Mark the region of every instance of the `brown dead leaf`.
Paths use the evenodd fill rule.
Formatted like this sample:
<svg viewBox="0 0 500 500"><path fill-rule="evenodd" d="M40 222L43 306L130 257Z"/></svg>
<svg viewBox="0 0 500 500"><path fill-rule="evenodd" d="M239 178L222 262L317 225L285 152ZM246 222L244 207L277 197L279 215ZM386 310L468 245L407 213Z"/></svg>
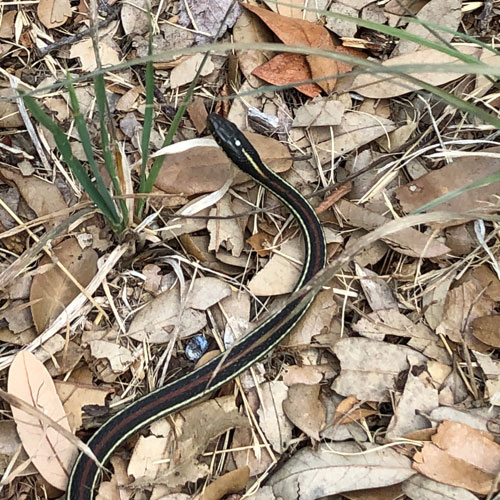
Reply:
<svg viewBox="0 0 500 500"><path fill-rule="evenodd" d="M348 500L402 500L402 488L401 484L396 484L390 486L379 488L372 488L363 490L348 492L342 495ZM424 500L421 496L418 500Z"/></svg>
<svg viewBox="0 0 500 500"><path fill-rule="evenodd" d="M484 294L486 295L494 301L500 302L500 281L496 274L492 272L490 268L484 264L473 268L470 272L465 273L462 280L467 281L471 279L478 282L482 289L484 287Z"/></svg>
<svg viewBox="0 0 500 500"><path fill-rule="evenodd" d="M40 0L37 7L37 13L40 20L45 27L50 29L58 27L64 24L72 15L71 5L69 0Z"/></svg>
<svg viewBox="0 0 500 500"><path fill-rule="evenodd" d="M500 471L500 445L494 442L493 437L490 433L479 431L461 423L445 421L438 428L437 432L432 438L432 443L425 443L421 451L415 455L413 467L422 474L432 479L455 486L462 487L479 494L488 494L493 480Z"/></svg>
<svg viewBox="0 0 500 500"><path fill-rule="evenodd" d="M41 259L38 268L44 272L34 275L30 293L30 300L33 319L38 332L44 331L48 326L80 292L76 285L55 265L50 257L46 256ZM97 272L97 253L89 248L82 250L76 238L68 238L52 249L56 257L79 283L82 287L86 287Z"/></svg>
<svg viewBox="0 0 500 500"><path fill-rule="evenodd" d="M182 194L186 196L215 191L221 188L227 181L234 171L233 185L248 181L249 177L231 164L227 157L219 147L212 147L196 147L180 153L166 155L163 161L162 167L155 183L155 187L167 193ZM290 153L287 147L275 139L248 132L243 132L256 149L263 161L277 173L284 172L291 168L292 163Z"/></svg>
<svg viewBox="0 0 500 500"><path fill-rule="evenodd" d="M322 98L318 97L309 102L306 103L297 109L295 115L292 127L328 126L340 125L344 112L344 104L340 101L329 98Z"/></svg>
<svg viewBox="0 0 500 500"><path fill-rule="evenodd" d="M386 439L394 441L405 436L407 434L414 431L428 428L430 425L428 419L423 415L428 415L431 411L439 406L438 392L433 385L429 375L426 371L421 371L421 367L412 364L402 395L397 402L392 418L387 428ZM409 356L410 362L414 359Z"/></svg>
<svg viewBox="0 0 500 500"><path fill-rule="evenodd" d="M453 341L460 344L465 341L468 346L480 351L484 351L485 345L478 341L471 333L471 323L477 318L483 316L487 316L494 313L495 303L489 297L482 293L484 289L476 281L470 281L462 284L449 291L445 301L443 319L440 324L436 327L436 333L445 335Z"/></svg>
<svg viewBox="0 0 500 500"><path fill-rule="evenodd" d="M272 485L275 495L288 499L295 499L299 490L301 500L314 500L318 498L356 490L386 486L402 482L414 474L408 459L392 449L377 449L373 451L375 447L368 445L369 453L365 453L353 442L321 444L316 451L310 448L304 448L295 453L269 480L268 484Z"/></svg>
<svg viewBox="0 0 500 500"><path fill-rule="evenodd" d="M203 493L194 498L197 500L220 500L225 496L232 493L236 493L244 489L248 482L249 478L250 470L248 466L246 466L227 473L217 478L204 489Z"/></svg>
<svg viewBox="0 0 500 500"><path fill-rule="evenodd" d="M421 475L414 475L402 484L402 491L412 500L436 500L440 499L467 500L477 500L477 497L468 491L462 488L458 488L429 479Z"/></svg>
<svg viewBox="0 0 500 500"><path fill-rule="evenodd" d="M55 380L55 387L58 395L64 407L71 428L74 432L82 427L82 407L86 405L94 405L105 406L105 402L107 395L112 391L106 388L93 386L93 385L77 383L70 381Z"/></svg>
<svg viewBox="0 0 500 500"><path fill-rule="evenodd" d="M186 303L181 311L181 299L179 285L158 295L136 314L130 325L127 335L139 341L147 340L152 343L161 343L168 342L173 334L180 335L180 338L185 338L201 330L206 324L206 316L203 311L229 295L230 291L230 286L215 278L197 278L192 286L187 285L190 290ZM155 321L151 322L153 316Z"/></svg>
<svg viewBox="0 0 500 500"><path fill-rule="evenodd" d="M449 248L435 239L429 240L430 236L422 233L413 228L404 228L402 230L382 238L387 243L396 251L404 255L414 257L431 258L443 255L449 252ZM353 227L361 227L367 230L375 229L380 226L389 221L389 219L369 210L342 199L337 202L336 206L346 221Z"/></svg>
<svg viewBox="0 0 500 500"><path fill-rule="evenodd" d="M255 274L248 284L248 287L252 294L259 296L271 296L289 293L293 290L300 274L300 269L295 262L302 262L304 252L302 242L297 238L284 242L280 248L279 254L274 254L265 266Z"/></svg>
<svg viewBox="0 0 500 500"><path fill-rule="evenodd" d="M500 171L500 166L497 158L493 157L481 156L481 153L500 155L500 148L495 147L476 152L472 152L463 158L457 158L451 163L438 170L434 170L410 183L397 189L396 194L406 212L410 212L423 205L449 192L466 186L475 181ZM450 200L439 204L432 208L432 211L440 211L463 212L484 207L487 202L495 203L497 195L500 189L499 181L465 192Z"/></svg>
<svg viewBox="0 0 500 500"><path fill-rule="evenodd" d="M314 337L328 331L333 319L339 312L339 307L334 298L332 290L322 290L316 296L308 311L297 324L291 333L285 341L287 346L310 346Z"/></svg>
<svg viewBox="0 0 500 500"><path fill-rule="evenodd" d="M349 396L342 401L337 405L333 419L333 425L345 425L362 420L372 415L376 415L379 412L366 408L359 408L359 401L353 396Z"/></svg>
<svg viewBox="0 0 500 500"><path fill-rule="evenodd" d="M453 31L456 31L461 21L461 14L462 0L431 0L421 9L416 16L417 20L432 22L439 20L439 25L450 30L449 32L443 29L437 38L433 32L417 22L410 22L406 28L405 32L433 42L442 44L450 42L453 38ZM393 53L392 57L404 54L413 54L420 49L423 49L423 45L419 43L404 39L401 39Z"/></svg>
<svg viewBox="0 0 500 500"><path fill-rule="evenodd" d="M233 38L235 43L245 43L249 44L268 43L273 41L273 36L261 21L248 11L242 9L242 12L233 28ZM274 54L271 51L259 50L251 50L237 51L238 63L239 68L245 77L247 81L251 82L253 78L251 74L254 69L272 58Z"/></svg>
<svg viewBox="0 0 500 500"><path fill-rule="evenodd" d="M373 271L355 264L356 275L360 278L360 283L368 303L372 311L376 311L390 309L398 309L398 302L394 296L391 288L385 280L381 278Z"/></svg>
<svg viewBox="0 0 500 500"><path fill-rule="evenodd" d="M23 126L24 122L18 110L18 105L14 102L0 101L0 129L5 128L14 128ZM9 88L7 89L0 88L0 98L10 98L15 96L16 94L14 90Z"/></svg>
<svg viewBox="0 0 500 500"><path fill-rule="evenodd" d="M111 342L104 340L95 339L88 342L93 360L94 369L98 377L105 382L113 382L120 375L127 371L136 358L131 351L115 342Z"/></svg>
<svg viewBox="0 0 500 500"><path fill-rule="evenodd" d="M332 151L335 158L357 149L390 132L395 129L395 124L391 120L366 113L360 113L351 111L344 114L340 125L334 127L334 141L329 140L321 142L317 145L318 157L322 164L330 162L332 154ZM312 134L314 137L314 128Z"/></svg>
<svg viewBox="0 0 500 500"><path fill-rule="evenodd" d="M0 179L10 185L15 184L21 195L38 217L42 217L67 208L67 205L60 191L55 185L45 181L35 176L25 177L17 170L0 167ZM55 217L45 224L46 229L51 229L61 222L62 217Z"/></svg>
<svg viewBox="0 0 500 500"><path fill-rule="evenodd" d="M257 410L259 417L259 423L267 439L275 451L281 454L285 452L289 445L292 438L293 425L287 417L284 412L283 404L288 396L288 389L284 383L279 381L274 381L261 384L259 388L261 407Z"/></svg>
<svg viewBox="0 0 500 500"><path fill-rule="evenodd" d="M142 88L139 86L135 86L130 89L123 95L120 98L116 104L116 110L124 112L129 112L134 110L136 106L136 102L140 95Z"/></svg>
<svg viewBox="0 0 500 500"><path fill-rule="evenodd" d="M77 453L77 448L58 432L35 417L18 408L12 407L12 413L24 448L27 452L35 466L46 481L60 490L65 490L73 462ZM57 395L53 380L41 362L37 360L35 356L27 351L20 351L16 356L9 370L8 387L8 392L21 399L31 406L35 407L70 432L70 427L62 404Z"/></svg>
<svg viewBox="0 0 500 500"><path fill-rule="evenodd" d="M0 38L10 39L14 37L14 21L17 14L17 10L12 10L10 11L3 11L0 21Z"/></svg>
<svg viewBox="0 0 500 500"><path fill-rule="evenodd" d="M285 368L283 375L283 382L288 386L296 384L300 384L315 385L320 383L323 379L323 373L319 367L310 365L306 365L302 366L293 365Z"/></svg>
<svg viewBox="0 0 500 500"><path fill-rule="evenodd" d="M18 455L14 464L14 468L21 467L18 471L18 476L22 476L36 474L37 470L30 461L29 458L23 448L17 432L15 422L11 420L0 420L0 471L3 473L9 465L12 466L12 461L14 455Z"/></svg>
<svg viewBox="0 0 500 500"><path fill-rule="evenodd" d="M472 334L481 342L495 348L500 348L500 314L495 314L486 316L478 317L472 321Z"/></svg>
<svg viewBox="0 0 500 500"><path fill-rule="evenodd" d="M341 373L333 382L332 389L339 394L346 396L355 395L359 400L374 401L389 401L391 392L395 390L399 373L409 369L408 356L413 354L418 363L425 363L426 357L405 346L392 344L361 338L353 338L340 339L334 347L334 352L341 362Z"/></svg>
<svg viewBox="0 0 500 500"><path fill-rule="evenodd" d="M81 62L81 70L84 72L94 71L97 67L93 46L91 37L81 42L76 43L70 47L70 58L79 58ZM99 44L100 61L103 66L108 66L117 65L120 61L120 55L115 49L106 43L101 41Z"/></svg>
<svg viewBox="0 0 500 500"><path fill-rule="evenodd" d="M297 19L281 16L271 11L248 4L241 4L246 8L255 14L287 45L300 45L334 51L336 49L329 33L323 26L306 21L301 19ZM307 60L311 69L312 78L327 78L319 82L319 86L327 93L330 93L334 88L336 81L335 75L339 73L337 62L333 59L315 56L307 56Z"/></svg>
<svg viewBox="0 0 500 500"><path fill-rule="evenodd" d="M352 90L357 92L365 97L378 98L386 98L399 96L413 91L419 89L418 85L409 82L391 73L385 74L378 72L377 74L373 73L369 73L358 75L353 83ZM382 63L382 67L388 67L396 65L415 64L435 64L444 65L454 63L459 63L458 59L443 53L434 49L423 49L417 51L392 58L387 60ZM463 76L459 73L443 71L442 73L432 72L409 74L427 83L438 86L455 80ZM482 50L477 47L465 46L454 47L467 55L479 56Z"/></svg>
<svg viewBox="0 0 500 500"><path fill-rule="evenodd" d="M231 198L227 193L216 205L210 212L210 216L225 216L229 218L225 219L212 219L207 222L207 229L210 234L210 242L208 250L218 252L221 246L230 251L233 256L240 257L244 247L244 229L237 218L230 218L236 213L233 209Z"/></svg>
<svg viewBox="0 0 500 500"><path fill-rule="evenodd" d="M321 388L319 384L315 385L297 384L289 387L287 399L283 401L283 409L288 418L301 430L316 441L320 441L320 431L324 428L326 420L326 410L320 396Z"/></svg>
<svg viewBox="0 0 500 500"><path fill-rule="evenodd" d="M305 58L301 54L287 53L283 53L277 55L269 61L254 69L252 74L272 85L287 85L312 79L311 69ZM316 97L320 95L322 90L318 84L313 82L300 85L294 85L295 88L304 94L309 97Z"/></svg>
<svg viewBox="0 0 500 500"><path fill-rule="evenodd" d="M232 428L248 426L248 420L245 416L240 415L233 396L226 396L207 401L184 410L176 414L173 418L165 419L155 422L151 428L152 436L139 438L131 459L128 469L128 473L134 476L136 486L153 482L157 484L167 484L172 487L182 485L186 482L191 482L205 476L210 472L206 464L198 462L197 458L206 448L209 442L222 433ZM165 458L171 458L171 464L165 463Z"/></svg>
<svg viewBox="0 0 500 500"><path fill-rule="evenodd" d="M130 491L126 488L130 483L124 459L115 454L111 457L110 461L113 468L113 472L110 481L103 481L100 483L98 492L96 496L96 500L128 500L132 497Z"/></svg>

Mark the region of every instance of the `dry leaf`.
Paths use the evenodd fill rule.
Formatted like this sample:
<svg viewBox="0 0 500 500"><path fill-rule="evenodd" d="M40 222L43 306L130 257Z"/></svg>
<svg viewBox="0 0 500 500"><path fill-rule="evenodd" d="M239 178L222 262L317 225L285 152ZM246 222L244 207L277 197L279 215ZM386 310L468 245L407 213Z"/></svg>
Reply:
<svg viewBox="0 0 500 500"><path fill-rule="evenodd" d="M463 158L457 158L451 163L446 165L440 169L432 171L425 175L396 190L396 195L405 211L409 212L449 192L466 186L473 182L500 171L498 158L493 157L481 156L481 153L500 155L500 148L495 147L476 152L472 152ZM488 202L495 203L497 194L500 188L500 182L498 181L463 193L452 199L437 205L430 210L435 211L465 212L471 210L485 208Z"/></svg>
<svg viewBox="0 0 500 500"><path fill-rule="evenodd" d="M125 372L132 364L136 358L131 352L130 350L116 343L103 340L93 340L88 343L90 348L91 355L97 360L105 359L107 362L98 369L100 379L110 383L115 380L117 376Z"/></svg>
<svg viewBox="0 0 500 500"><path fill-rule="evenodd" d="M98 492L96 496L96 500L129 500L131 497L131 492L126 488L130 483L127 473L125 461L120 457L116 455L113 455L110 460L111 464L113 467L113 472L110 481L103 481L100 483Z"/></svg>
<svg viewBox="0 0 500 500"><path fill-rule="evenodd" d="M70 58L79 58L81 62L81 70L84 72L89 72L94 71L97 67L93 46L91 37L81 42L71 45L70 54ZM120 57L118 52L108 44L101 41L98 48L100 56L100 61L103 66L110 66L117 65L120 61Z"/></svg>
<svg viewBox="0 0 500 500"><path fill-rule="evenodd" d="M500 471L500 445L494 442L492 435L486 432L482 432L460 423L445 421L438 428L437 432L432 438L432 443L425 443L421 451L415 455L414 469L428 477L453 486L461 487L480 494L488 494L493 480Z"/></svg>
<svg viewBox="0 0 500 500"><path fill-rule="evenodd" d="M249 12L242 8L241 14L233 28L233 38L235 43L265 43L272 42L273 38L269 31L262 22ZM239 68L245 77L247 81L253 79L251 74L254 69L272 58L274 54L270 51L259 49L257 50L251 50L237 51L238 62Z"/></svg>
<svg viewBox="0 0 500 500"><path fill-rule="evenodd" d="M14 21L18 10L11 10L9 11L3 11L0 21L0 38L10 39L14 37ZM1 103L4 104L6 103Z"/></svg>
<svg viewBox="0 0 500 500"><path fill-rule="evenodd" d="M293 425L287 418L283 410L283 403L287 397L288 393L288 389L284 383L279 381L265 382L259 386L259 392L261 396L261 406L258 410L259 419L259 423L266 437L276 452L281 454L285 452L289 445L292 435Z"/></svg>
<svg viewBox="0 0 500 500"><path fill-rule="evenodd" d="M354 442L321 444L316 451L309 448L304 448L295 453L269 480L268 484L272 485L275 495L288 499L296 499L298 491L302 500L311 500L348 491L386 486L402 482L414 474L411 468L409 460L392 449L379 449L373 451L372 446L368 446L369 453L364 453Z"/></svg>
<svg viewBox="0 0 500 500"><path fill-rule="evenodd" d="M33 319L38 332L44 331L49 325L80 292L77 286L55 265L50 257L46 256L41 259L38 268L44 272L34 275L30 293L30 300ZM76 238L68 238L52 249L56 258L71 274L84 289L88 285L97 272L97 262L98 256L96 252L89 248L82 250Z"/></svg>
<svg viewBox="0 0 500 500"><path fill-rule="evenodd" d="M187 302L181 302L180 290L178 286L160 294L144 306L135 316L130 325L127 335L138 341L142 341L146 339L151 343L161 343L168 342L173 334L183 338L187 337L201 330L206 324L206 316L203 311L229 295L230 291L230 286L215 278L197 278L192 286L186 285L190 291L186 298ZM150 321L153 316L155 321Z"/></svg>
<svg viewBox="0 0 500 500"><path fill-rule="evenodd" d="M359 400L376 401L390 401L390 392L395 390L399 373L409 369L408 356L413 355L418 363L425 363L426 357L405 346L392 344L361 338L343 338L336 343L333 350L341 362L341 373L333 382L332 389L339 394L346 396L355 395Z"/></svg>
<svg viewBox="0 0 500 500"><path fill-rule="evenodd" d="M12 460L15 454L17 457L13 465L16 468L21 466L21 470L18 469L18 476L32 475L38 472L30 460L23 448L17 432L15 422L11 420L0 420L0 472L5 472L8 466L12 466Z"/></svg>
<svg viewBox="0 0 500 500"><path fill-rule="evenodd" d="M387 282L381 278L373 271L355 264L356 275L360 278L360 283L370 308L375 311L398 308L398 303L394 296L392 291Z"/></svg>
<svg viewBox="0 0 500 500"><path fill-rule="evenodd" d="M500 331L499 327L500 315L495 314L486 316L478 317L472 321L472 333L477 339L483 343L496 348L500 348Z"/></svg>
<svg viewBox="0 0 500 500"><path fill-rule="evenodd" d="M461 14L462 0L431 0L421 9L416 16L417 20L426 21L433 23L438 20L441 27L456 31L458 29L461 19ZM425 26L416 22L410 22L405 30L407 34L415 35L438 44L444 44L451 41L454 36L452 31L439 30L439 37L434 36L433 30L430 30ZM404 39L400 39L398 44L392 55L392 57L404 54L413 54L418 50L423 48L423 44Z"/></svg>
<svg viewBox="0 0 500 500"><path fill-rule="evenodd" d="M300 274L300 268L297 262L302 262L304 253L303 245L299 238L287 241L281 245L279 254L274 254L266 265L259 271L254 276L247 285L252 294L259 296L271 296L289 293L294 289Z"/></svg>
<svg viewBox="0 0 500 500"><path fill-rule="evenodd" d="M419 89L417 85L395 75L390 73L386 74L378 72L358 75L352 85L352 90L357 92L363 96L379 99L399 96L413 91ZM443 65L461 62L457 59L434 49L423 49L411 53L395 57L387 60L382 63L382 67L388 67L396 65L417 64L436 64ZM459 78L463 75L459 73L443 71L443 72L410 73L410 75L427 83L435 86L439 86ZM455 48L466 54L478 57L481 51L477 46L460 46Z"/></svg>
<svg viewBox="0 0 500 500"><path fill-rule="evenodd" d="M252 70L252 75L256 76L264 81L273 85L282 86L293 84L296 82L307 81L312 79L311 69L305 58L301 54L287 53L277 55L269 61ZM310 98L320 96L322 88L317 84L312 82L300 85L294 85L295 88Z"/></svg>
<svg viewBox="0 0 500 500"><path fill-rule="evenodd" d="M449 248L435 239L429 240L431 236L422 233L410 227L383 237L383 240L387 243L395 250L404 255L414 257L431 258L443 255L449 252ZM342 199L337 202L336 207L347 222L354 227L361 227L367 230L375 229L390 220L376 213L361 207Z"/></svg>
<svg viewBox="0 0 500 500"><path fill-rule="evenodd" d="M340 101L329 98L320 98L318 97L298 108L295 113L295 117L293 123L293 127L326 126L334 126L340 124L344 113L344 104Z"/></svg>
<svg viewBox="0 0 500 500"><path fill-rule="evenodd" d="M286 45L301 45L328 50L336 50L329 33L323 26L306 21L301 19L297 19L281 16L270 11L248 4L243 4L244 7L260 17L260 18ZM326 93L330 93L334 88L336 81L335 75L339 73L337 62L333 59L315 56L306 56L307 60L311 69L312 78L324 79L317 83Z"/></svg>
<svg viewBox="0 0 500 500"><path fill-rule="evenodd" d="M50 29L58 27L64 24L72 15L71 5L69 0L40 0L37 7L37 13L40 20L44 26Z"/></svg>
<svg viewBox="0 0 500 500"><path fill-rule="evenodd" d="M0 128L13 128L20 127L24 126L24 122L18 110L18 105L14 102L0 101ZM11 98L17 95L14 90L9 88L7 89L0 88L0 98ZM0 169L0 173L4 172Z"/></svg>
<svg viewBox="0 0 500 500"><path fill-rule="evenodd" d="M320 431L324 428L326 420L326 410L321 398L321 387L319 384L315 385L297 384L290 387L288 391L288 397L283 402L283 409L288 418L301 430L316 441L320 441Z"/></svg>
<svg viewBox="0 0 500 500"><path fill-rule="evenodd" d="M249 177L234 167L224 153L214 145L214 147L195 147L181 153L170 154L165 157L159 174L155 182L155 187L167 193L178 194L189 196L219 190L235 171L233 185L247 181ZM288 148L275 139L245 131L245 135L256 149L263 161L277 173L283 172L291 168L291 157Z"/></svg>
<svg viewBox="0 0 500 500"><path fill-rule="evenodd" d="M219 477L212 482L204 489L203 493L194 498L197 500L220 500L225 496L232 493L236 493L244 489L247 484L249 479L250 469L246 466L227 473Z"/></svg>
<svg viewBox="0 0 500 500"><path fill-rule="evenodd" d="M199 134L203 133L207 127L207 122L208 114L205 106L204 99L196 96L188 106L187 111L190 119Z"/></svg>
<svg viewBox="0 0 500 500"><path fill-rule="evenodd" d="M55 185L45 181L35 176L25 177L17 170L0 167L0 179L10 185L15 184L21 195L38 217L46 216L58 211L67 209L67 205L60 191ZM51 229L61 223L62 217L55 217L45 224L46 229Z"/></svg>
<svg viewBox="0 0 500 500"><path fill-rule="evenodd" d="M157 484L167 484L172 487L182 485L188 481L195 481L199 478L207 475L209 470L206 464L197 462L197 457L204 451L210 441L222 433L234 427L248 426L248 419L240 414L235 404L233 396L226 396L207 401L183 410L175 415L171 424L172 418L164 419L154 423L151 428L152 436L139 438L128 468L128 473L136 478L134 485L149 484L153 481ZM165 458L170 458L173 463L165 464Z"/></svg>
<svg viewBox="0 0 500 500"><path fill-rule="evenodd" d="M478 500L478 498L470 492L462 488L459 488L437 482L420 475L414 475L402 484L402 491L412 500Z"/></svg>
<svg viewBox="0 0 500 500"><path fill-rule="evenodd" d="M368 114L351 111L344 114L341 124L334 127L334 141L328 140L317 144L317 150L319 159L322 164L329 162L333 153L335 158L357 149L390 132L395 129L395 124L389 119Z"/></svg>
<svg viewBox="0 0 500 500"><path fill-rule="evenodd" d="M485 346L474 338L471 333L471 324L476 318L494 313L495 304L490 298L483 293L483 289L476 281L469 281L450 290L446 298L445 302L443 319L436 329L436 333L445 335L453 341L460 344L464 341L471 347L478 350L482 350Z"/></svg>
<svg viewBox="0 0 500 500"><path fill-rule="evenodd" d="M71 469L77 453L77 448L58 432L35 417L17 408L11 407L12 413L24 448L27 452L35 466L46 481L60 490L65 490ZM19 398L39 410L70 432L70 427L62 404L57 395L53 380L41 362L37 360L35 356L27 351L20 351L16 356L9 370L8 387L8 392Z"/></svg>
<svg viewBox="0 0 500 500"><path fill-rule="evenodd" d="M73 431L79 430L82 425L82 407L86 405L94 405L105 406L105 402L107 395L112 391L108 388L98 387L88 384L77 383L72 381L55 380L55 387L58 395L64 407L70 426Z"/></svg>
<svg viewBox="0 0 500 500"><path fill-rule="evenodd" d="M136 102L139 97L141 93L142 88L139 86L135 86L130 89L123 95L120 98L116 104L116 109L119 111L126 112L133 111L136 107ZM124 4L121 11L122 15L124 10L129 4Z"/></svg>
<svg viewBox="0 0 500 500"><path fill-rule="evenodd" d="M430 427L430 422L422 415L428 415L431 411L439 406L438 392L433 385L427 372L422 370L416 365L412 365L405 386L403 393L397 402L394 413L388 426L385 439L395 441L409 433L418 430Z"/></svg>
<svg viewBox="0 0 500 500"><path fill-rule="evenodd" d="M296 384L305 384L312 385L319 384L323 379L323 374L320 368L316 366L307 365L301 366L293 365L285 368L283 375L283 382L288 386Z"/></svg>
<svg viewBox="0 0 500 500"><path fill-rule="evenodd" d="M297 324L285 341L287 346L310 346L314 337L329 330L332 321L339 313L339 307L335 301L332 290L322 290L315 297L312 304L306 313Z"/></svg>
<svg viewBox="0 0 500 500"><path fill-rule="evenodd" d="M233 255L239 258L244 248L244 229L237 218L231 218L235 213L233 209L230 196L227 193L216 205L210 212L209 216L225 216L229 218L225 219L212 219L207 222L207 229L210 234L210 242L208 250L219 252L221 245Z"/></svg>

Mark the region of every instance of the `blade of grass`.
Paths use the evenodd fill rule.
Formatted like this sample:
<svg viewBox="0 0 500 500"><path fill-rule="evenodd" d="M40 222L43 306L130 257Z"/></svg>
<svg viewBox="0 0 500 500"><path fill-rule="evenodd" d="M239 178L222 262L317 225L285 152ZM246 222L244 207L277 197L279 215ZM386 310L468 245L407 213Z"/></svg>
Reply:
<svg viewBox="0 0 500 500"><path fill-rule="evenodd" d="M108 112L105 89L104 74L102 73L95 77L94 82L94 86L99 113L100 127L101 144L105 165L114 187L115 193L119 196L123 195L112 153L107 128L107 117L110 121L111 119ZM126 227L128 220L128 210L124 199L120 199L121 219L122 228Z"/></svg>
<svg viewBox="0 0 500 500"><path fill-rule="evenodd" d="M72 108L73 118L74 118L79 135L89 166L94 176L98 190L107 206L110 212L115 214L115 220L119 221L119 216L114 203L106 186L97 166L93 152L92 144L86 123L84 118L80 111L79 103L76 94L75 89L71 81L71 75L68 74L68 87Z"/></svg>
<svg viewBox="0 0 500 500"><path fill-rule="evenodd" d="M140 186L142 187L146 185L146 172L149 150L149 145L153 122L154 102L154 72L153 63L152 60L147 62L146 67L145 85L146 91L146 106L144 116L144 123L143 132L141 140L141 151L142 159L140 177ZM150 10L148 10L149 20L148 52L148 56L153 56L153 30Z"/></svg>
<svg viewBox="0 0 500 500"><path fill-rule="evenodd" d="M177 110L164 141L162 147L170 145L177 130L181 120L194 92L204 66L211 52L207 50L202 60L191 83L188 88L181 104ZM150 193L163 163L164 156L159 156L154 161L149 174L145 180L143 185L141 182L140 193ZM237 0L233 0L229 6L221 23L218 31L214 38L215 43L222 35L222 30L225 23ZM137 216L141 219L146 199L142 198L138 200Z"/></svg>
<svg viewBox="0 0 500 500"><path fill-rule="evenodd" d="M53 136L57 147L64 160L85 190L113 227L115 228L119 222L117 218L117 214L110 211L107 204L104 200L89 176L87 172L78 159L74 156L69 142L65 134L49 116L45 113L34 99L23 92L24 91L18 90L26 105L36 120L49 130Z"/></svg>

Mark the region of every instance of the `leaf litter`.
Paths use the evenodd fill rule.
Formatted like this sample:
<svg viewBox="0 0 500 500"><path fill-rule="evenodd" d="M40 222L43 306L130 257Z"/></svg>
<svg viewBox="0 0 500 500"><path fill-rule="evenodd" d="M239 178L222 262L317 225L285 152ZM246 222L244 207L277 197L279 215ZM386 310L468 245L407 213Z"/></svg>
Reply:
<svg viewBox="0 0 500 500"><path fill-rule="evenodd" d="M500 469L498 430L500 400L498 226L487 217L498 212L497 180L428 209L470 214L452 222L405 227L373 244L324 284L311 308L280 347L213 398L152 425L149 431L130 440L111 460L113 472L100 486L100 495L128 499L139 486L157 498L240 498L246 489L248 498L314 499L336 494L340 498L489 499L497 492ZM185 354L186 343L199 333L209 341L209 357L228 346L268 312L283 306L297 279L304 257L301 238L277 199L254 184L215 147L196 147L165 157L150 203L148 223L132 227L134 248L126 253L96 213L86 213L64 229L61 224L88 201L58 156L51 135L39 124L29 133L24 129L28 116L13 100L0 102L0 183L3 289L0 361L7 389L84 439L115 409L194 367ZM243 4L228 17L223 36L239 42L273 42L322 49L351 57L352 64L313 55L253 50L211 54L175 143L205 135L206 114L216 109L240 126L268 166L288 180L316 206L326 233L330 260L353 247L361 236L471 182L498 173L498 144L494 129L477 118L466 117L393 73L352 72L358 56L386 67L417 63L449 65L458 59L404 38L396 44L389 36L333 16L324 18L297 0L295 6ZM28 87L42 87L64 78L61 66L82 77L97 67L92 40L85 34L47 53L44 46L89 26L88 6L82 1L76 13L66 0L44 0L33 6L6 6L0 15L0 56L8 71ZM478 36L492 35L498 12L480 14L483 3L346 0L339 2L316 2L316 7L338 14L387 24L498 66L498 56L443 31L438 38L421 23L407 23L409 14ZM29 474L38 487L44 480L63 491L76 450L44 421L13 407L0 422L2 469L12 491L28 491L23 478ZM229 2L222 0L207 8L207 2L183 2L155 11L154 50L185 49L205 42L218 31ZM145 111L144 81L128 68L105 73L107 95L134 175L138 173L138 147ZM98 33L101 64L109 65L147 55L148 25L145 4L115 6L107 5L115 15ZM171 115L202 62L202 53L155 59L156 83L164 101L155 112L152 143L160 145ZM413 74L462 98L480 99L493 109L498 105L494 86L483 74L471 79L454 70ZM72 129L67 93L56 89L37 98L67 134L75 155L85 161L80 136ZM96 145L99 129L92 87L82 81L75 90ZM196 215L210 219L180 220L178 210L208 193ZM43 49L37 61L44 70L38 77L27 74L24 57L36 47ZM12 96L11 82L4 71L0 75L0 97ZM266 82L293 88L264 94L254 93ZM259 127L247 107L252 106L275 128ZM53 455L42 455L44 439L55 443ZM240 101L213 101L253 90ZM330 197L319 190L332 185L339 190ZM484 215L483 231L471 221ZM106 258L120 254L105 268Z"/></svg>

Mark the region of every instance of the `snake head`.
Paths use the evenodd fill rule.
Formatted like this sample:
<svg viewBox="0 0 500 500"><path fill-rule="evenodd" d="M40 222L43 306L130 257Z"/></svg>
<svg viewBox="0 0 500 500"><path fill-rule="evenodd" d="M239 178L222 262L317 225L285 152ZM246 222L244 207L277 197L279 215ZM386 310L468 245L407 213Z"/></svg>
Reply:
<svg viewBox="0 0 500 500"><path fill-rule="evenodd" d="M229 158L242 170L252 174L249 170L253 170L249 157L254 161L260 161L258 154L254 148L238 128L235 124L212 112L208 117L208 125L209 129L217 143Z"/></svg>

